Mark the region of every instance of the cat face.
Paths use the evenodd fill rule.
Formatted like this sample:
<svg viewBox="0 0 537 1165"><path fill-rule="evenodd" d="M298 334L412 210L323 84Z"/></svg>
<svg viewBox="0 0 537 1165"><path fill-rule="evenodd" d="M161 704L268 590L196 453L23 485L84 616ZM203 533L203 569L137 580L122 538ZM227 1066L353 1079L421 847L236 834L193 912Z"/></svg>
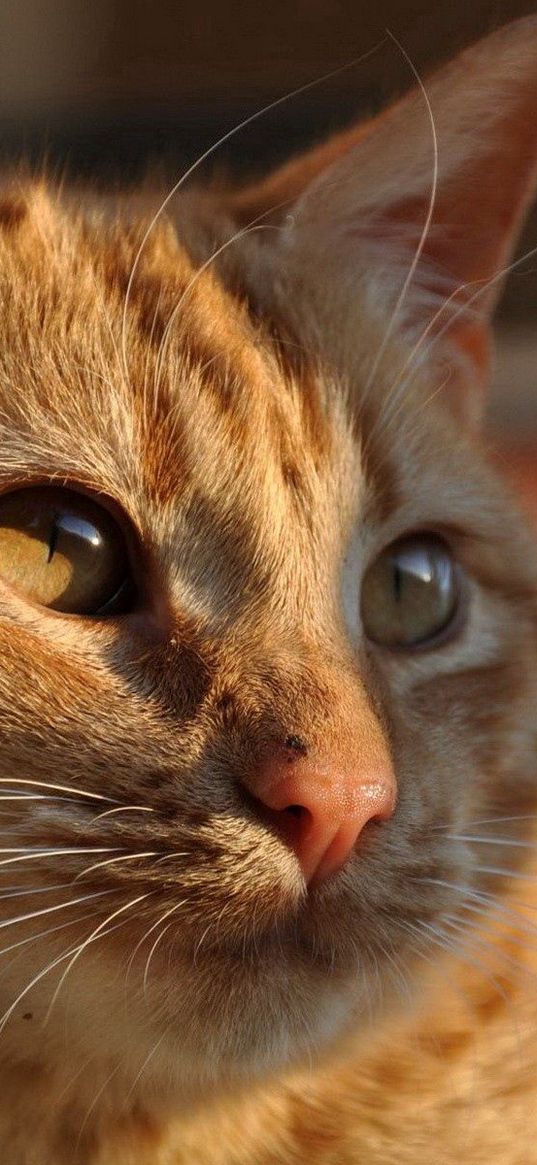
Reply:
<svg viewBox="0 0 537 1165"><path fill-rule="evenodd" d="M158 224L144 240L145 223L124 206L118 220L94 201L77 209L36 183L5 199L1 221L0 685L0 768L5 848L0 864L6 968L0 979L2 1043L6 1055L63 1057L70 1060L106 1058L137 1089L152 1079L188 1089L286 1064L367 1018L401 967L412 965L427 925L457 911L465 885L485 885L471 842L472 822L535 804L533 769L537 558L530 536L460 420L473 409L484 347L484 316L468 308L450 317L449 345L436 326L424 346L419 338L434 314L444 233L435 233L404 308L388 266L414 239L410 209L420 210L407 166L403 219L388 197L357 224L348 142L334 171L294 190L292 216L275 222L275 236L233 235L245 215L263 214L264 186L237 196L187 195L177 205L175 227ZM312 828L327 812L334 827L312 851ZM496 36L496 64L511 70L512 47ZM351 296L345 250L358 239ZM335 185L341 206L323 218L328 188ZM513 118L519 119L528 87L521 83ZM521 174L513 201L524 197L530 178ZM453 268L470 253L452 242ZM377 164L368 144L361 173ZM273 802L278 781L288 800Z"/></svg>

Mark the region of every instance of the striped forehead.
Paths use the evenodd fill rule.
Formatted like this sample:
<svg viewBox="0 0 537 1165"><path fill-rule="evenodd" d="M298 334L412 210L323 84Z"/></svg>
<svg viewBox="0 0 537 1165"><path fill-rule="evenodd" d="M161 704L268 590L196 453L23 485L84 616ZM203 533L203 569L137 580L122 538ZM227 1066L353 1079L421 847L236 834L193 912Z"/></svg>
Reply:
<svg viewBox="0 0 537 1165"><path fill-rule="evenodd" d="M336 396L328 409L325 383L310 372L291 370L245 305L223 288L212 271L199 271L169 231L157 233L138 264L126 308L124 297L136 247L122 237L98 239L83 223L68 223L26 246L21 236L0 257L0 284L3 304L0 401L5 420L0 457L0 473L6 481L38 475L88 486L116 500L150 541L158 543L169 570L196 584L219 577L222 600L256 574L255 586L282 565L287 576L302 555L331 540L348 503L342 495L357 454Z"/></svg>

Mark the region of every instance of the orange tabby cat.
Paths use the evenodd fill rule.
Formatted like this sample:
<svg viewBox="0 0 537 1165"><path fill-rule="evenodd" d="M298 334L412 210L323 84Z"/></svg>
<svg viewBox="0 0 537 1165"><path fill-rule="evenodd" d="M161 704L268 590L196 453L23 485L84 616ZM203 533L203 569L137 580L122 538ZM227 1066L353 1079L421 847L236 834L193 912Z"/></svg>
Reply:
<svg viewBox="0 0 537 1165"><path fill-rule="evenodd" d="M521 216L534 188L537 157L537 19L528 19L484 40L373 122L342 134L255 186L236 191L182 190L155 219L141 196L111 205L29 181L6 181L0 209L0 655L1 940L0 955L0 1141L5 1165L415 1165L537 1162L537 974L533 825L537 812L537 544L480 448L477 425L488 361L488 323Z"/></svg>

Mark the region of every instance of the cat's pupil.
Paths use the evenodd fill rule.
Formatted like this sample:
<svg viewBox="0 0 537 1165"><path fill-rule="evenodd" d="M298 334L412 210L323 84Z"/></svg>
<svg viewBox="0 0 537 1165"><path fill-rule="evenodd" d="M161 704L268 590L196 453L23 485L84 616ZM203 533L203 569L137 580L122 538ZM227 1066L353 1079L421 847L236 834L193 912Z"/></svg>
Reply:
<svg viewBox="0 0 537 1165"><path fill-rule="evenodd" d="M399 601L401 598L403 586L403 574L398 564L396 562L394 565L394 591L396 600Z"/></svg>
<svg viewBox="0 0 537 1165"><path fill-rule="evenodd" d="M58 538L58 517L55 513L53 520L49 539L48 550L47 563L51 562L55 552Z"/></svg>

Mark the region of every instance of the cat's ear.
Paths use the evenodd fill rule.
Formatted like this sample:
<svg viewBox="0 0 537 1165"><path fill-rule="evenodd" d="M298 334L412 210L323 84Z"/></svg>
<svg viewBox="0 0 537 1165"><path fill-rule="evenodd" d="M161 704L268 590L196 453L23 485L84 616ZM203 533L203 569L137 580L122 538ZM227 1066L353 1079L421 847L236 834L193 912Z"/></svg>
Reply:
<svg viewBox="0 0 537 1165"><path fill-rule="evenodd" d="M472 418L479 411L480 387L488 369L488 322L502 284L501 271L508 262L523 213L534 190L537 161L537 18L532 17L510 25L470 48L379 117L335 138L238 196L235 210L244 223L280 204L282 263L297 273L301 287L322 279L327 300L352 329L361 287L369 288L368 298L386 322L397 305L394 327L407 330L411 345L429 327L428 342L420 351L450 367L453 404ZM415 258L416 266L405 286Z"/></svg>

